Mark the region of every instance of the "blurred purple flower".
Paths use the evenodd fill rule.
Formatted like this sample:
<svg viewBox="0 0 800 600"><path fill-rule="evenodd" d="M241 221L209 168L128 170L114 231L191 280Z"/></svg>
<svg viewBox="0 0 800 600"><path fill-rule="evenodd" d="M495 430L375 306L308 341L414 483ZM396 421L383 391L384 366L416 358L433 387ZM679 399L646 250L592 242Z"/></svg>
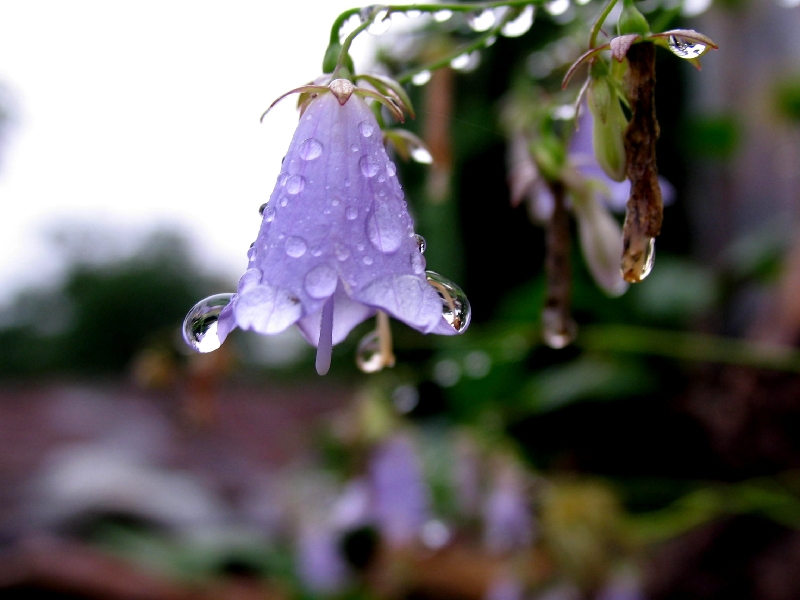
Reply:
<svg viewBox="0 0 800 600"><path fill-rule="evenodd" d="M485 501L483 513L484 525L484 542L488 550L493 553L501 553L530 546L533 542L534 530L533 518L525 491L522 472L513 465L507 464L501 466L495 478L494 484Z"/></svg>
<svg viewBox="0 0 800 600"><path fill-rule="evenodd" d="M374 516L381 533L391 546L404 546L414 541L418 536L423 526L430 519L429 494L415 446L410 437L400 434L386 440L376 448L369 465L369 475L372 486Z"/></svg>
<svg viewBox="0 0 800 600"><path fill-rule="evenodd" d="M524 588L521 581L517 578L508 573L496 575L490 582L483 596L483 600L523 600L524 596Z"/></svg>
<svg viewBox="0 0 800 600"><path fill-rule="evenodd" d="M347 565L340 548L340 533L333 528L321 523L306 523L300 529L298 533L296 557L297 561L298 576L306 588L315 593L328 594L333 594L341 591L348 579Z"/></svg>
<svg viewBox="0 0 800 600"><path fill-rule="evenodd" d="M595 595L594 600L645 600L645 596L638 578L633 573L621 573L613 576Z"/></svg>
<svg viewBox="0 0 800 600"><path fill-rule="evenodd" d="M354 327L380 310L422 332L450 335L460 332L443 317L443 300L426 279L425 266L394 164L387 155L379 126L369 106L349 81L335 79L327 89L315 85L288 150L278 180L268 203L263 208L263 220L257 239L248 254L248 268L239 281L238 293L221 313L217 326L220 343L236 326L265 334L277 334L296 323L308 342L317 347L317 370L322 374L328 371L332 346L342 341Z"/></svg>

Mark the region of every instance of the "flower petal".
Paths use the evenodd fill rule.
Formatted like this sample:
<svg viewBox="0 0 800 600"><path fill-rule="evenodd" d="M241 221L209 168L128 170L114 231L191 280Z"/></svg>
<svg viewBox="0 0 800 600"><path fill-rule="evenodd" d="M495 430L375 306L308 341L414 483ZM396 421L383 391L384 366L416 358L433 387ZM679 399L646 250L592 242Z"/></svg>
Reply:
<svg viewBox="0 0 800 600"><path fill-rule="evenodd" d="M334 344L342 340L352 328L379 308L423 332L431 332L442 319L436 293L428 287L424 274L425 262L421 257L394 164L386 154L380 129L370 108L358 94L353 94L341 105L333 94L324 93L311 101L303 115L288 150L275 188L265 208L261 229L250 254L249 271L256 274L240 282L239 297L233 309L238 326L272 334L300 320L304 336L313 344L318 340L319 315L326 300L336 293L333 332ZM361 310L344 300L346 296L365 305Z"/></svg>

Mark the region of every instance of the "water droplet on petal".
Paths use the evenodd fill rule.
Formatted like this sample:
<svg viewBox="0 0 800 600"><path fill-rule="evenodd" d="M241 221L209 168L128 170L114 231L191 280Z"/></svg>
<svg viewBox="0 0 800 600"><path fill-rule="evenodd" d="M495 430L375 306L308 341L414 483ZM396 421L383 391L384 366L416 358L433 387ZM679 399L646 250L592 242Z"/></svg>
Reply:
<svg viewBox="0 0 800 600"><path fill-rule="evenodd" d="M309 138L300 143L299 152L301 158L308 161L316 159L321 155L323 148L322 143L313 138Z"/></svg>
<svg viewBox="0 0 800 600"><path fill-rule="evenodd" d="M296 175L291 175L286 181L286 189L287 193L294 195L298 194L303 190L305 185L305 181L302 176Z"/></svg>
<svg viewBox="0 0 800 600"><path fill-rule="evenodd" d="M272 205L267 205L262 214L264 220L268 223L273 221L275 217L275 209Z"/></svg>
<svg viewBox="0 0 800 600"><path fill-rule="evenodd" d="M334 249L334 253L339 261L345 262L350 256L351 252L347 246L340 244L336 244Z"/></svg>
<svg viewBox="0 0 800 600"><path fill-rule="evenodd" d="M373 157L366 155L360 158L359 164L361 172L364 176L369 178L373 177L377 174L380 169L380 167L377 159Z"/></svg>
<svg viewBox="0 0 800 600"><path fill-rule="evenodd" d="M480 54L476 51L471 53L464 53L452 59L450 65L453 69L465 72L470 72L477 68L480 62Z"/></svg>
<svg viewBox="0 0 800 600"><path fill-rule="evenodd" d="M506 23L501 30L501 34L507 37L518 37L529 31L533 23L534 17L534 5L530 5L525 7L519 15L514 19Z"/></svg>
<svg viewBox="0 0 800 600"><path fill-rule="evenodd" d="M496 24L496 16L494 10L490 9L486 9L478 13L471 13L467 15L467 22L472 29L477 32L482 32L486 31Z"/></svg>
<svg viewBox="0 0 800 600"><path fill-rule="evenodd" d="M433 161L433 157L427 149L423 147L416 147L410 150L410 155L412 159L416 162L423 164L431 164Z"/></svg>
<svg viewBox="0 0 800 600"><path fill-rule="evenodd" d="M203 353L211 352L219 348L221 344L217 332L219 316L223 309L230 304L234 294L230 293L224 293L211 296L199 302L189 311L184 320L182 330L184 340L194 350Z"/></svg>
<svg viewBox="0 0 800 600"><path fill-rule="evenodd" d="M375 248L385 253L391 253L396 251L401 245L404 235L405 223L393 215L389 206L385 203L376 203L375 209L368 218L366 223L367 235L370 241Z"/></svg>
<svg viewBox="0 0 800 600"><path fill-rule="evenodd" d="M323 263L310 270L306 275L304 280L305 290L312 298L319 299L327 298L333 294L336 288L338 279L338 274L332 267L327 264Z"/></svg>
<svg viewBox="0 0 800 600"><path fill-rule="evenodd" d="M286 207L288 204L288 197L284 196L285 197L281 197L279 201L279 205L282 207Z"/></svg>
<svg viewBox="0 0 800 600"><path fill-rule="evenodd" d="M429 283L438 293L442 302L442 316L453 328L456 332L461 333L466 330L469 325L471 318L471 308L467 298L463 291L454 283L448 279L432 271L426 271L426 277Z"/></svg>
<svg viewBox="0 0 800 600"><path fill-rule="evenodd" d="M358 216L358 210L355 206L351 206L346 208L345 215L348 220L355 220Z"/></svg>
<svg viewBox="0 0 800 600"><path fill-rule="evenodd" d="M259 214L263 216L264 211L268 204L268 203L264 202L259 208Z"/></svg>
<svg viewBox="0 0 800 600"><path fill-rule="evenodd" d="M260 284L263 275L260 269L254 268L248 268L239 280L238 289L241 293L251 286Z"/></svg>
<svg viewBox="0 0 800 600"><path fill-rule="evenodd" d="M445 9L445 10L436 11L433 15L433 20L439 23L444 22L448 20L453 16L453 12Z"/></svg>
<svg viewBox="0 0 800 600"><path fill-rule="evenodd" d="M373 22L368 26L367 31L373 35L381 35L387 31L391 24L391 17L386 9L381 9L374 18Z"/></svg>
<svg viewBox="0 0 800 600"><path fill-rule="evenodd" d="M542 333L543 341L550 347L554 349L562 349L571 343L577 335L577 326L574 320L560 307L545 307L542 314Z"/></svg>
<svg viewBox="0 0 800 600"><path fill-rule="evenodd" d="M355 153L359 151L360 149L358 145L354 143L352 145L351 143L350 150Z"/></svg>
<svg viewBox="0 0 800 600"><path fill-rule="evenodd" d="M411 81L414 85L420 86L426 84L430 80L432 75L429 70L424 70L417 73L412 76Z"/></svg>
<svg viewBox="0 0 800 600"><path fill-rule="evenodd" d="M414 234L416 241L420 254L424 254L425 250L426 252L427 245L426 241L424 237L418 234Z"/></svg>
<svg viewBox="0 0 800 600"><path fill-rule="evenodd" d="M372 257L368 255L366 256L364 256L362 260L365 265L372 265L374 261Z"/></svg>
<svg viewBox="0 0 800 600"><path fill-rule="evenodd" d="M391 161L387 162L386 167L387 174L391 177L395 176L397 171L395 163Z"/></svg>
<svg viewBox="0 0 800 600"><path fill-rule="evenodd" d="M296 236L290 236L285 243L285 251L287 255L294 258L298 258L304 255L307 249L307 243L303 238Z"/></svg>
<svg viewBox="0 0 800 600"><path fill-rule="evenodd" d="M302 316L302 305L299 298L288 290L262 283L251 287L239 294L236 307L236 320L239 327L243 329L252 329L260 333L269 335L279 333L297 321Z"/></svg>
<svg viewBox="0 0 800 600"><path fill-rule="evenodd" d="M290 176L286 173L281 173L278 178L278 184L281 186L285 186L286 182L289 177Z"/></svg>
<svg viewBox="0 0 800 600"><path fill-rule="evenodd" d="M364 336L359 342L357 346L355 361L358 368L365 373L374 373L383 369L385 365L380 345L380 339L377 330L373 330Z"/></svg>
<svg viewBox="0 0 800 600"><path fill-rule="evenodd" d="M363 137L372 137L375 128L373 124L368 121L362 121L358 126L359 131Z"/></svg>
<svg viewBox="0 0 800 600"><path fill-rule="evenodd" d="M706 50L707 46L703 44L691 42L679 36L671 35L668 41L668 45L671 51L678 57L689 60L700 57Z"/></svg>
<svg viewBox="0 0 800 600"><path fill-rule="evenodd" d="M410 262L412 269L415 274L420 274L424 272L426 266L426 262L424 258L420 252L413 251L410 256Z"/></svg>

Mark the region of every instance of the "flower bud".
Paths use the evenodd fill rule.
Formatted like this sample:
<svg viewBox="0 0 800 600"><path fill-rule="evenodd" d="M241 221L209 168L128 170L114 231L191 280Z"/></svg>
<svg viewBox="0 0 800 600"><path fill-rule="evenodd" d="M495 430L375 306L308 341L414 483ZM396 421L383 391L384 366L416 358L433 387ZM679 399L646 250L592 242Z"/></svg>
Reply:
<svg viewBox="0 0 800 600"><path fill-rule="evenodd" d="M626 157L624 143L624 132L627 125L627 121L623 112L616 92L606 78L592 80L587 92L588 96L588 105L593 117L592 132L593 149L598 162L606 174L614 181L623 181L626 176Z"/></svg>
<svg viewBox="0 0 800 600"><path fill-rule="evenodd" d="M543 135L532 143L530 150L540 174L549 181L555 181L559 179L566 160L566 151L563 143L554 135L551 134L547 135Z"/></svg>
<svg viewBox="0 0 800 600"><path fill-rule="evenodd" d="M649 35L650 27L648 21L634 5L634 0L624 0L623 4L623 8L618 21L618 30L620 35L633 34L638 34L644 36Z"/></svg>

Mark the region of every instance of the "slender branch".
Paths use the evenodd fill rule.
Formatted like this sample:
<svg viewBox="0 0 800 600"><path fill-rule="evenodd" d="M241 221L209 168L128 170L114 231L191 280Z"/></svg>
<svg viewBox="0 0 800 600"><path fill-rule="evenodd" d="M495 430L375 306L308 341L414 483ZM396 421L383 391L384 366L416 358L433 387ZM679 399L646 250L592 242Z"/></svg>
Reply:
<svg viewBox="0 0 800 600"><path fill-rule="evenodd" d="M405 72L398 77L397 81L402 84L411 81L413 77L419 73L426 71L433 71L446 66L450 65L453 59L476 50L483 48L489 40L498 36L505 25L509 22L512 11L508 10L499 20L494 26L479 36L471 42L461 46L445 56L430 63ZM535 2L525 2L529 5Z"/></svg>
<svg viewBox="0 0 800 600"><path fill-rule="evenodd" d="M593 26L590 33L589 47L590 49L595 47L597 37L606 19L616 4L618 0L609 0Z"/></svg>
<svg viewBox="0 0 800 600"><path fill-rule="evenodd" d="M477 2L466 4L419 4L375 5L369 17L363 20L341 43L342 45L334 72L334 76L338 75L345 64L350 47L357 36L371 25L376 16L385 11L384 18L388 18L393 13L404 13L411 12L434 13L446 10L463 13L496 8L518 8L542 4L546 0L507 0L496 2ZM340 14L333 23L331 28L330 45L339 44L342 27L353 15L362 15L362 8L351 8ZM502 26L490 29L490 35L483 34L480 39L480 43L472 44L455 54L452 58L479 48L491 37L501 30ZM446 61L437 61L437 66L431 66L430 69L437 69L450 63ZM503 25L508 21L509 10L501 21Z"/></svg>

